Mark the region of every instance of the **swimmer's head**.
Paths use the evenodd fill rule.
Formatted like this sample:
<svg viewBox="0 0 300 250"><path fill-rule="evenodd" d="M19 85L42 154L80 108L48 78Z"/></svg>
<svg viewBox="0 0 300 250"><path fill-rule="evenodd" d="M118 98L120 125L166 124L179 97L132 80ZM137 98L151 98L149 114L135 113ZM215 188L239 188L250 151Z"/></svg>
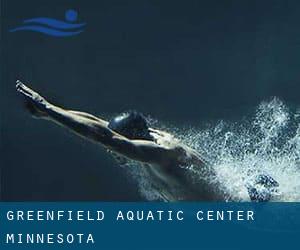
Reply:
<svg viewBox="0 0 300 250"><path fill-rule="evenodd" d="M148 122L144 115L135 111L131 111L127 112L124 112L110 120L108 127L112 130L130 139L132 139L153 140L152 136L150 135Z"/></svg>

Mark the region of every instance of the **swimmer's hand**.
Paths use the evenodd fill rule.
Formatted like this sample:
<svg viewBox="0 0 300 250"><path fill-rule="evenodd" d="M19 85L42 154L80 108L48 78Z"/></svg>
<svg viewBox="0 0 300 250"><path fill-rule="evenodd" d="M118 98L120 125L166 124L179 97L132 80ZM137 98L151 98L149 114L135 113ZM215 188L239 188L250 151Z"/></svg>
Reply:
<svg viewBox="0 0 300 250"><path fill-rule="evenodd" d="M47 115L45 111L47 107L49 104L44 98L34 91L28 87L19 80L17 80L16 83L16 89L25 99L25 103L26 107L31 114L35 117L37 118L46 117Z"/></svg>

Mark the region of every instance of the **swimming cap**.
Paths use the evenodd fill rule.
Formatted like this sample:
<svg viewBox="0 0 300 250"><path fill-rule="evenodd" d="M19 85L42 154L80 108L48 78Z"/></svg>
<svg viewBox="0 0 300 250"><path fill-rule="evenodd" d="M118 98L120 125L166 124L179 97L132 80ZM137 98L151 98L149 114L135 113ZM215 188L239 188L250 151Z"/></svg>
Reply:
<svg viewBox="0 0 300 250"><path fill-rule="evenodd" d="M134 139L153 140L152 136L150 134L148 129L149 127L148 122L144 115L138 112L134 111L130 111L128 112L124 112L111 119L108 125L109 128L114 131L130 139Z"/></svg>

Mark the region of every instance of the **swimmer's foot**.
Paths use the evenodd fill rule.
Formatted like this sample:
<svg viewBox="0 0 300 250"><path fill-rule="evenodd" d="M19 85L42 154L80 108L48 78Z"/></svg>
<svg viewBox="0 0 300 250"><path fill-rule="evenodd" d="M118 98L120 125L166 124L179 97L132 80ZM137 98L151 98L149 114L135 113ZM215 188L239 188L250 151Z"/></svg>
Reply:
<svg viewBox="0 0 300 250"><path fill-rule="evenodd" d="M44 98L34 91L21 82L22 81L17 80L16 83L16 89L25 99L25 105L28 110L35 118L39 118L47 116L45 110L48 103L47 102Z"/></svg>

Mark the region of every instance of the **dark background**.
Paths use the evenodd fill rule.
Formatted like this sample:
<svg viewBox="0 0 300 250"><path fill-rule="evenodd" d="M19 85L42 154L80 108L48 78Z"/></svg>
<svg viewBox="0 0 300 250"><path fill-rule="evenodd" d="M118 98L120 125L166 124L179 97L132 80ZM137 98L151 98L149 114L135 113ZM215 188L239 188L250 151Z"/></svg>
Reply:
<svg viewBox="0 0 300 250"><path fill-rule="evenodd" d="M136 109L175 126L197 125L204 121L241 117L263 100L275 96L295 105L299 104L300 76L300 2L283 0L238 1L150 1L146 0L130 1L73 1L60 0L40 1L1 0L1 196L2 200L141 200L135 184L107 153L100 147L83 140L48 122L31 119L24 110L22 103L14 88L16 79L21 79L53 102L67 108L87 111L106 118L123 110ZM76 37L56 38L33 32L23 32L9 33L8 30L21 24L22 20L40 16L63 19L66 9L76 9L79 14L79 22L87 22L86 30Z"/></svg>

